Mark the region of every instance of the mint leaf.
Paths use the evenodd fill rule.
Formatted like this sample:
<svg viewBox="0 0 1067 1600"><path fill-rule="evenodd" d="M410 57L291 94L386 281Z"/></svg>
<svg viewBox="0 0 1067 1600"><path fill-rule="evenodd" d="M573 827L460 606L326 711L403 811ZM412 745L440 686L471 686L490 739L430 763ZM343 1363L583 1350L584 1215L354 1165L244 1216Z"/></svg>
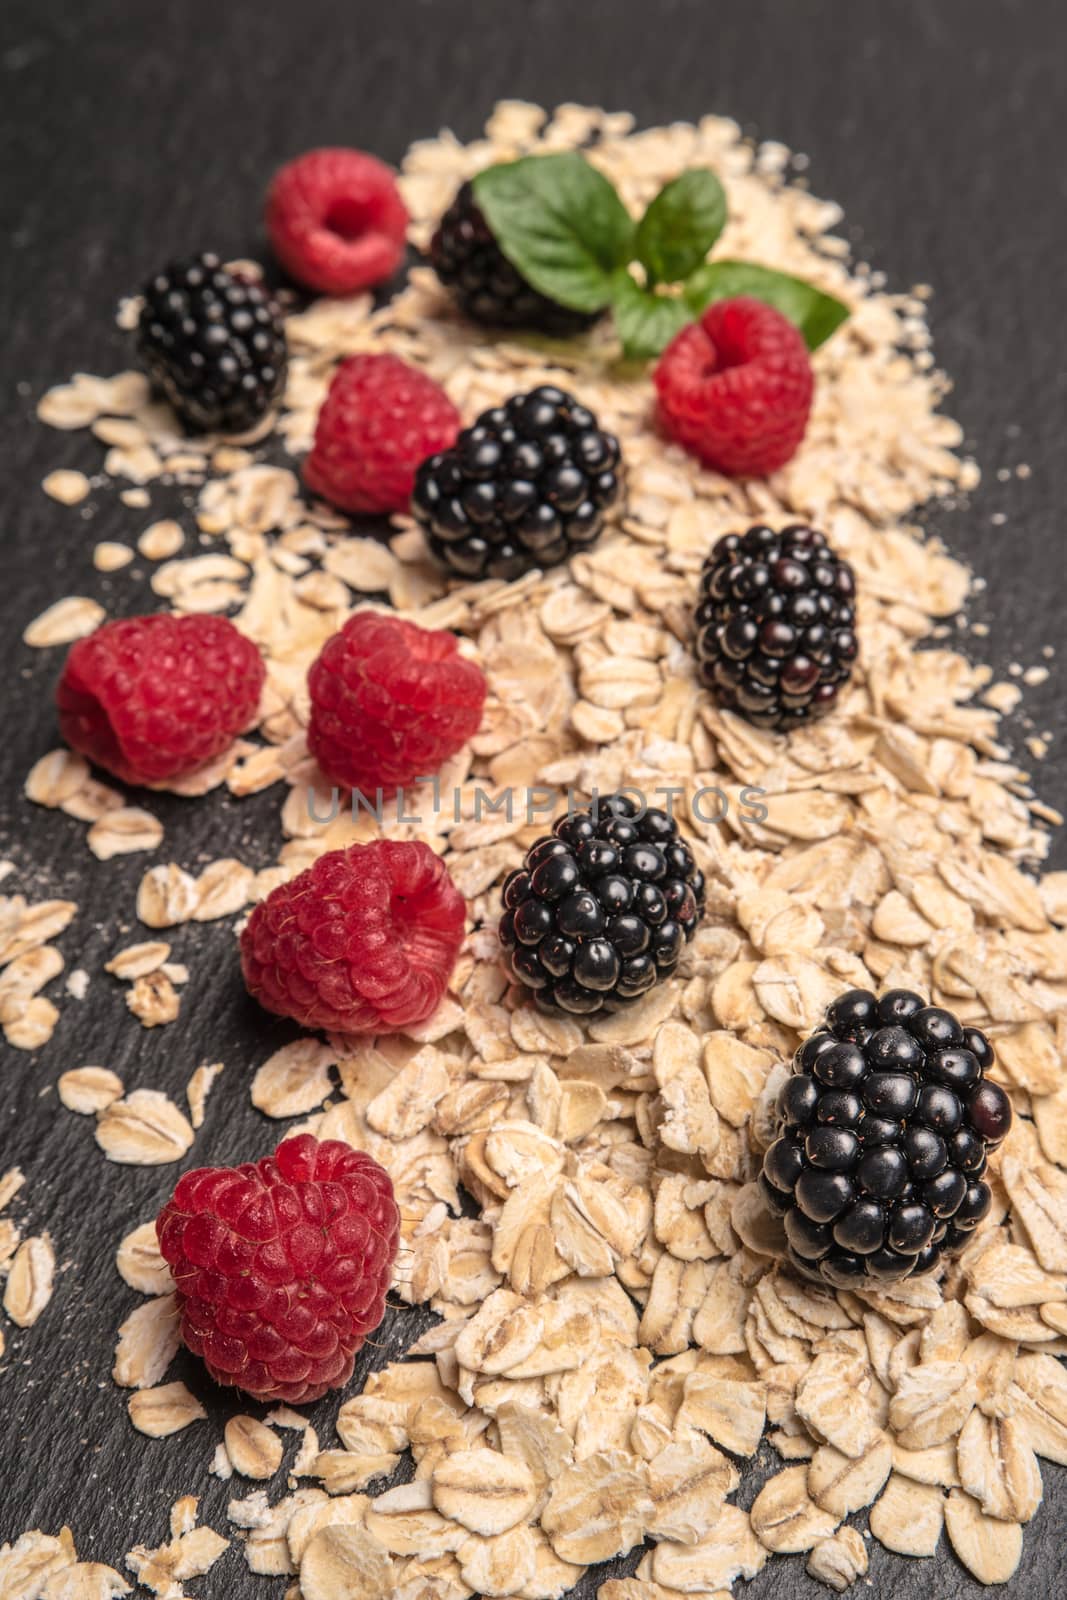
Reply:
<svg viewBox="0 0 1067 1600"><path fill-rule="evenodd" d="M688 277L683 295L692 315L698 316L714 301L739 295L748 295L773 306L797 325L812 351L822 343L850 316L848 308L836 298L819 290L806 281L754 263L725 260L709 263L699 268Z"/></svg>
<svg viewBox="0 0 1067 1600"><path fill-rule="evenodd" d="M619 269L613 279L613 315L626 359L643 360L659 355L676 333L691 320L691 314L683 299L656 294L641 288L625 269Z"/></svg>
<svg viewBox="0 0 1067 1600"><path fill-rule="evenodd" d="M727 211L726 196L718 179L708 168L692 168L663 187L649 205L637 228L635 246L637 258L645 268L651 284L659 282L672 283L688 277L704 260L725 225Z"/></svg>
<svg viewBox="0 0 1067 1600"><path fill-rule="evenodd" d="M528 157L488 168L473 179L474 196L506 258L538 291L568 308L589 313L602 309L611 300L611 274L632 257L634 224L611 182L575 151Z"/></svg>

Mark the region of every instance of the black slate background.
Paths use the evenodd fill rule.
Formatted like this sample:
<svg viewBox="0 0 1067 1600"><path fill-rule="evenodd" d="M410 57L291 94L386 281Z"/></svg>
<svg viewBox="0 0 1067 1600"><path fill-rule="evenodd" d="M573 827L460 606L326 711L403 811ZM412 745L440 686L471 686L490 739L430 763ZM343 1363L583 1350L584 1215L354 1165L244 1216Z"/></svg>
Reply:
<svg viewBox="0 0 1067 1600"><path fill-rule="evenodd" d="M6 1328L0 1383L0 1539L70 1522L82 1556L119 1564L132 1543L165 1538L167 1508L180 1493L203 1492L203 1518L225 1531L225 1500L251 1486L206 1478L215 1440L231 1407L183 1357L175 1368L209 1404L211 1419L166 1442L135 1434L109 1374L116 1325L137 1302L112 1267L117 1239L157 1210L177 1172L105 1164L88 1121L62 1111L53 1088L61 1070L91 1061L112 1065L129 1086L158 1084L177 1100L198 1061L226 1061L188 1165L261 1154L280 1132L249 1107L246 1078L290 1034L245 1001L226 924L175 929L172 946L193 971L179 1022L150 1034L130 1025L120 989L100 969L111 952L140 934L131 912L144 857L102 865L87 853L81 824L28 806L20 785L33 760L56 743L49 699L61 653L28 651L18 642L23 625L62 593L97 593L112 611L152 606L138 568L107 579L92 571L91 548L102 537L130 540L175 503L155 489L150 513L125 509L109 490L70 510L43 497L39 479L54 466L99 467L95 442L42 429L32 415L39 394L77 369L108 373L131 359L111 316L116 300L167 257L209 245L228 255L260 252L259 200L279 162L319 142L355 143L396 161L409 140L446 125L471 138L497 96L628 106L645 124L720 112L810 155L812 187L844 204L849 239L900 288L931 282L937 355L958 385L951 401L986 476L965 509L931 508L923 521L989 581L972 610L992 631L972 647L1001 673L1062 642L1063 562L1056 492L1062 484L1065 373L1060 262L1066 241L1063 67L1067 29L1057 0L654 0L531 0L392 0L385 6L317 0L139 5L127 0L6 0L0 20L0 109L6 137L0 318L9 348L0 454L5 497L0 637L12 650L3 681L0 852L19 866L2 890L78 899L80 915L61 941L69 965L94 974L84 1003L63 997L61 1026L38 1058L6 1050L0 1076L0 1170L17 1160L30 1181L11 1209L25 1231L51 1229L61 1267L54 1299L34 1330ZM265 865L277 847L275 797L237 803L216 795L200 804L151 797L166 826L165 857L188 867L227 853ZM1045 1464L1046 1498L1005 1596L1059 1596L1067 1473ZM982 1593L944 1545L935 1565L896 1559L872 1542L870 1582L876 1595L968 1600ZM1052 804L1067 796L1062 667L1054 660L1048 683L1027 692L1022 712L1060 737L1035 779ZM229 1600L282 1594L284 1582L251 1578L236 1547L192 1591ZM796 1560L774 1560L744 1592L759 1600L825 1595ZM429 1319L399 1308L387 1318L366 1367L398 1355ZM311 1415L327 1439L335 1407L325 1401ZM763 1474L748 1466L742 1499L751 1501Z"/></svg>

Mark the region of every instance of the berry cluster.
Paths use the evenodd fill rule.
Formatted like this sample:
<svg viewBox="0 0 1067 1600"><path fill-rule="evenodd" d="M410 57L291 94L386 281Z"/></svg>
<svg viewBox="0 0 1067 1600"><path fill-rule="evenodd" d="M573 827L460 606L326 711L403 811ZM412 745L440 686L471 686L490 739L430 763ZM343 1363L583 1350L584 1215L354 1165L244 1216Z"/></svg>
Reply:
<svg viewBox="0 0 1067 1600"><path fill-rule="evenodd" d="M273 178L266 202L266 225L272 247L281 266L300 284L327 295L347 295L363 291L394 275L404 258L408 215L391 170L373 155L346 147L322 147L307 152L282 167Z"/></svg>
<svg viewBox="0 0 1067 1600"><path fill-rule="evenodd" d="M429 455L452 446L460 427L460 416L443 390L423 372L390 354L359 354L340 363L317 419L314 446L304 463L303 478L308 489L343 510L355 513L381 513L407 510L417 466Z"/></svg>
<svg viewBox="0 0 1067 1600"><path fill-rule="evenodd" d="M523 867L507 876L502 889L504 909L499 932L512 978L532 992L540 1008L589 1015L634 1001L675 970L686 941L692 937L705 904L705 883L688 846L679 837L676 822L661 809L643 809L625 795L614 795L558 820L551 836L539 840L528 852Z"/></svg>
<svg viewBox="0 0 1067 1600"><path fill-rule="evenodd" d="M381 1321L399 1238L399 1217L389 1176L371 1157L339 1141L319 1142L307 1134L284 1140L272 1156L233 1168L201 1168L184 1174L155 1223L161 1252L175 1279L184 1345L202 1358L216 1383L235 1386L261 1400L302 1405L349 1381L359 1347Z"/></svg>
<svg viewBox="0 0 1067 1600"><path fill-rule="evenodd" d="M217 256L205 253L173 264L152 278L144 289L138 336L139 352L154 383L162 390L183 422L192 430L237 433L251 429L278 399L284 387L287 368L286 340L280 317L262 285L225 269Z"/></svg>
<svg viewBox="0 0 1067 1600"><path fill-rule="evenodd" d="M222 753L254 717L267 671L258 648L225 618L206 615L177 616L166 613L111 621L71 647L56 693L61 733L70 746L127 783L161 784L194 771Z"/></svg>
<svg viewBox="0 0 1067 1600"><path fill-rule="evenodd" d="M866 1279L893 1280L930 1269L944 1253L957 1249L990 1210L990 1189L982 1180L989 1150L1005 1139L1012 1122L1011 1104L1004 1090L985 1076L996 1058L985 1034L907 990L892 990L879 998L866 990L846 992L828 1008L825 1024L796 1051L792 1075L779 1093L780 1136L765 1153L761 1183L765 1197L784 1222L790 1260L801 1273L846 1288Z"/></svg>
<svg viewBox="0 0 1067 1600"><path fill-rule="evenodd" d="M699 321L683 328L664 352L653 374L663 429L711 468L732 476L765 476L783 467L795 453L806 431L814 384L808 349L797 327L774 308L744 295L712 303Z"/></svg>
<svg viewBox="0 0 1067 1600"><path fill-rule="evenodd" d="M593 413L559 388L544 386L483 413L472 427L461 432L454 448L426 459L417 473L411 510L424 526L431 549L452 571L468 579L514 579L530 568L551 566L592 545L600 533L605 512L618 498L620 451L616 437L601 430Z"/></svg>
<svg viewBox="0 0 1067 1600"><path fill-rule="evenodd" d="M255 908L241 936L242 966L247 989L267 1010L296 1019L303 1027L354 1035L411 1030L427 1020L441 1002L464 937L465 903L442 862L425 843L384 839L326 853L291 881L279 886Z"/></svg>
<svg viewBox="0 0 1067 1600"><path fill-rule="evenodd" d="M851 567L831 550L822 532L794 524L777 533L764 526L751 527L744 535L731 534L717 541L704 565L695 619L698 669L702 682L716 693L719 702L761 727L786 730L832 709L858 655L854 607L855 582Z"/></svg>
<svg viewBox="0 0 1067 1600"><path fill-rule="evenodd" d="M479 730L486 694L485 677L477 665L459 654L455 634L424 629L404 620L370 611L360 611L329 640L311 668L308 679L311 707L307 745L330 782L373 796L377 789L392 791L418 777L432 775Z"/></svg>
<svg viewBox="0 0 1067 1600"><path fill-rule="evenodd" d="M471 319L491 326L522 328L563 336L582 331L596 319L565 307L538 292L505 256L475 200L470 182L463 184L439 222L430 245L430 260L441 282L452 290L460 307Z"/></svg>

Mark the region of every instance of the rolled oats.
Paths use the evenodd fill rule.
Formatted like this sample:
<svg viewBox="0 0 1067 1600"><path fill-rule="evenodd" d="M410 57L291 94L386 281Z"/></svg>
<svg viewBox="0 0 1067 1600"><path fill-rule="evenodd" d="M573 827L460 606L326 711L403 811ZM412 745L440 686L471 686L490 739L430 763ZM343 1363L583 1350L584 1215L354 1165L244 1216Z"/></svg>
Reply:
<svg viewBox="0 0 1067 1600"><path fill-rule="evenodd" d="M806 1566L807 1574L838 1592L842 1592L868 1571L868 1554L862 1535L856 1528L848 1526L839 1530L832 1538L821 1541L812 1548Z"/></svg>
<svg viewBox="0 0 1067 1600"><path fill-rule="evenodd" d="M890 1477L882 1494L870 1513L870 1531L886 1548L901 1554L916 1556L932 1556L936 1551L944 1524L945 1497L937 1485L921 1484L894 1472Z"/></svg>
<svg viewBox="0 0 1067 1600"><path fill-rule="evenodd" d="M140 1225L123 1238L116 1253L116 1267L124 1282L140 1293L148 1295L166 1294L174 1287L169 1268L160 1253L155 1223L151 1221Z"/></svg>
<svg viewBox="0 0 1067 1600"><path fill-rule="evenodd" d="M283 1454L283 1444L277 1433L257 1419L244 1415L237 1415L229 1418L225 1426L224 1440L228 1456L235 1471L245 1477L255 1479L269 1479L279 1469Z"/></svg>
<svg viewBox="0 0 1067 1600"><path fill-rule="evenodd" d="M138 1089L106 1106L98 1115L96 1139L108 1159L121 1164L142 1165L166 1164L180 1160L193 1144L194 1132L187 1118L161 1091Z"/></svg>
<svg viewBox="0 0 1067 1600"><path fill-rule="evenodd" d="M61 1075L57 1087L60 1100L69 1110L85 1115L99 1113L124 1095L124 1087L120 1078L109 1069L95 1066L88 1066L68 1071Z"/></svg>
<svg viewBox="0 0 1067 1600"><path fill-rule="evenodd" d="M23 634L23 642L32 648L48 648L71 643L93 632L105 619L106 613L99 603L89 598L72 596L58 601L27 626Z"/></svg>
<svg viewBox="0 0 1067 1600"><path fill-rule="evenodd" d="M535 1504L536 1489L529 1467L522 1461L509 1458L487 1449L455 1451L434 1468L432 1483L433 1504L442 1515L474 1533L489 1536L501 1534L528 1518Z"/></svg>
<svg viewBox="0 0 1067 1600"><path fill-rule="evenodd" d="M178 1350L180 1311L175 1294L169 1293L149 1300L131 1312L120 1327L112 1375L116 1383L122 1387L142 1389L155 1387L162 1378Z"/></svg>
<svg viewBox="0 0 1067 1600"><path fill-rule="evenodd" d="M50 1237L46 1234L25 1239L19 1246L9 1267L3 1298L3 1309L17 1326L27 1328L36 1323L52 1296L55 1272L55 1255Z"/></svg>
<svg viewBox="0 0 1067 1600"><path fill-rule="evenodd" d="M922 304L849 272L830 229L840 213L781 179L783 147L750 148L723 118L634 134L628 115L502 102L473 146L445 136L412 147L400 178L421 243L458 184L493 159L584 142L634 209L687 164L712 164L726 179L738 245L812 280L850 301L852 319L816 357L820 399L804 450L772 483L737 486L650 436L647 383L620 376L606 327L564 351L472 334L422 267L389 305L321 301L287 319L292 362L280 437L302 454L336 359L355 348L398 352L440 379L468 418L534 382L573 387L624 440L630 482L620 524L567 570L447 588L411 519L397 518L388 543L353 535L348 521L302 499L294 472L258 459L255 442L185 441L138 374L76 379L42 398L40 416L55 427L94 427L112 471L140 483L167 469L199 488L194 528L157 520L136 541L156 595L182 613L229 608L269 663L257 732L172 789L185 795L284 788L281 854L260 873L228 858L193 872L162 863L142 878L136 913L152 930L239 914L326 851L379 833L371 818L313 821L331 797L307 750L307 666L355 606L378 592L413 621L458 630L490 682L483 729L440 779L460 800L396 828L442 851L475 922L440 1012L418 1033L369 1045L300 1039L260 1066L251 1088L257 1109L369 1150L390 1169L404 1220L397 1293L443 1319L340 1409L336 1449L307 1428L292 1472L318 1480L271 1505L262 1490L230 1504L252 1572L299 1576L289 1600L466 1600L468 1593L559 1600L588 1565L653 1540L634 1577L605 1584L604 1600L723 1594L778 1550L808 1551L810 1572L836 1588L864 1574L863 1543L839 1520L870 1504L875 1536L917 1555L934 1549L944 1514L959 1554L984 1581L999 1581L1041 1491L1035 1455L1067 1460L1065 1189L1063 875L1027 876L1047 848L1044 810L997 742L999 691L948 645L916 651L967 598L969 574L903 520L928 496L975 486L956 425L935 411L945 383L925 360ZM781 1264L785 1241L754 1183L791 1053L829 999L849 984L916 987L991 1031L1020 1116L994 1162L995 1213L947 1274L838 1294L799 1284ZM709 885L709 913L674 979L630 1009L583 1024L518 1004L497 963L498 882L549 824L503 808L507 789L600 790L666 784ZM687 645L695 573L711 540L750 521L816 517L856 567L864 610L864 665L836 717L784 739L751 729L700 692ZM137 1415L155 1429L197 1405L163 1378L178 1341L170 1277L149 1222L119 1244L117 1269L148 1301L123 1323L115 1369ZM98 1138L113 1160L176 1161L189 1150L216 1067L202 1066L188 1084L189 1119L155 1089L129 1094L100 1067L63 1074L63 1101L99 1115ZM14 1044L35 1049L55 1026L55 1008L38 992L63 966L50 944L77 908L0 900L3 1027ZM86 822L97 854L160 846L162 831L68 752L52 752L30 772L27 796ZM225 1546L183 1502L168 1545L130 1552L130 1569L168 1597ZM107 965L146 1024L176 1015L183 971L156 940L123 950ZM233 1417L214 1470L277 1470L282 1447L270 1425ZM767 1425L788 1466L765 1485L748 1514L729 1502L738 1474L715 1445L751 1457ZM95 601L71 597L29 625L30 644L70 643L104 619ZM410 1448L416 1479L370 1500L359 1491L390 1475ZM708 825L693 803L705 785L729 796L729 815ZM73 1545L43 1542L42 1560L75 1572ZM131 548L100 545L96 566L117 572ZM762 822L741 807L745 784L765 791ZM483 816L471 790L487 783L501 809ZM461 1181L482 1216L460 1216Z"/></svg>
<svg viewBox="0 0 1067 1600"><path fill-rule="evenodd" d="M207 1414L203 1407L182 1382L174 1382L153 1388L139 1389L129 1397L128 1410L131 1422L141 1432L151 1437L165 1437L180 1431L195 1421L205 1419Z"/></svg>
<svg viewBox="0 0 1067 1600"><path fill-rule="evenodd" d="M997 1584L1007 1582L1017 1569L1022 1552L1022 1529L1019 1524L994 1519L984 1514L977 1501L961 1489L952 1489L945 1503L944 1517L950 1543L963 1565L983 1584Z"/></svg>

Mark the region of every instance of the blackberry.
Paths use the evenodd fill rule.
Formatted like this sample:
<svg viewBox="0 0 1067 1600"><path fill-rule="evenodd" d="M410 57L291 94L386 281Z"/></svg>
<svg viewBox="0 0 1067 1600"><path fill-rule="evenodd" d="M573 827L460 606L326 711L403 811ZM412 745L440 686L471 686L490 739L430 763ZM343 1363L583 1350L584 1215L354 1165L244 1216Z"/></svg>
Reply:
<svg viewBox="0 0 1067 1600"><path fill-rule="evenodd" d="M504 255L474 197L471 183L464 183L438 224L430 244L430 259L439 278L454 294L463 311L474 320L490 326L533 329L564 337L583 331L596 320L596 316L572 310L548 298L529 283Z"/></svg>
<svg viewBox="0 0 1067 1600"><path fill-rule="evenodd" d="M801 1045L778 1099L779 1136L766 1152L760 1184L771 1209L784 1218L788 1258L804 1276L844 1288L866 1280L892 1280L927 1271L945 1254L957 1250L990 1209L991 1193L983 1180L988 1152L1007 1136L1013 1117L1006 1091L985 1076L996 1058L985 1035L907 990L892 990L879 998L867 991L854 989L830 1005L823 1026Z"/></svg>
<svg viewBox="0 0 1067 1600"><path fill-rule="evenodd" d="M779 532L757 525L742 535L731 534L716 542L702 570L700 600L695 614L698 673L722 704L759 727L784 730L825 714L835 704L841 685L847 681L858 653L854 606L855 582L851 566L832 552L823 533L802 525L790 525Z"/></svg>
<svg viewBox="0 0 1067 1600"><path fill-rule="evenodd" d="M206 253L169 265L146 284L138 332L138 349L150 376L188 428L194 431L244 432L256 424L277 400L284 386L287 366L286 340L280 316L262 285L224 269L216 255Z"/></svg>
<svg viewBox="0 0 1067 1600"><path fill-rule="evenodd" d="M636 999L674 971L685 943L692 937L705 904L705 882L673 819L663 810L641 807L622 794L594 800L589 810L573 812L555 822L552 835L537 841L527 854L523 867L507 875L502 891L504 910L499 931L510 976L531 991L540 1009L582 1014L612 1011Z"/></svg>
<svg viewBox="0 0 1067 1600"><path fill-rule="evenodd" d="M616 437L600 430L594 414L563 390L544 385L483 413L472 427L461 432L454 447L425 459L416 474L412 511L425 528L430 548L452 571L468 579L513 579L529 568L551 566L592 545L601 531L604 513L618 498L620 451Z"/></svg>

